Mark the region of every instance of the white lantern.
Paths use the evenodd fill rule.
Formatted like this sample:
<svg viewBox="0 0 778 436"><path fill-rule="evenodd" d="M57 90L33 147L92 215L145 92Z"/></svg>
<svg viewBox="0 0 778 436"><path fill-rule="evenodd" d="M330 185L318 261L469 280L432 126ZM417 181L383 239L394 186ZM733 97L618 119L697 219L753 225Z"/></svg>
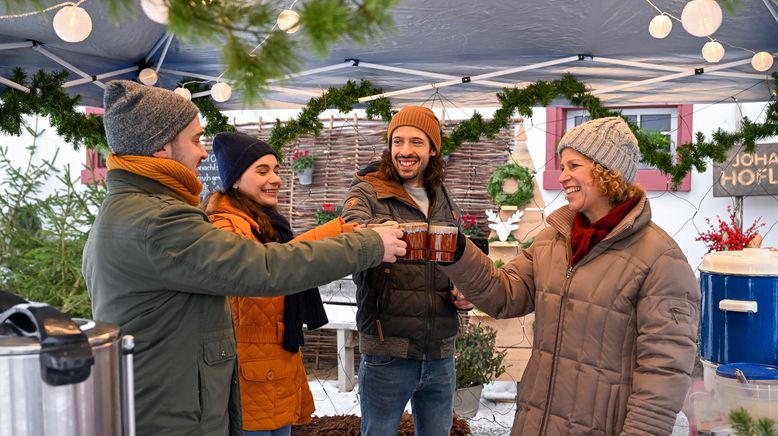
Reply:
<svg viewBox="0 0 778 436"><path fill-rule="evenodd" d="M722 11L716 0L692 0L686 4L682 11L681 20L683 28L689 33L698 37L705 37L714 33L720 27L722 20Z"/></svg>
<svg viewBox="0 0 778 436"><path fill-rule="evenodd" d="M767 71L772 67L773 63L773 58L771 54L765 51L761 51L753 55L751 62L752 67L756 70L760 72Z"/></svg>
<svg viewBox="0 0 778 436"><path fill-rule="evenodd" d="M670 32L672 28L672 24L671 19L666 15L662 14L656 16L650 21L649 28L649 32L651 36L658 39L662 39L666 37Z"/></svg>
<svg viewBox="0 0 778 436"><path fill-rule="evenodd" d="M292 10L283 10L279 15L277 22L278 28L283 31L287 33L294 33L298 31L300 27L299 22L299 15L296 11Z"/></svg>
<svg viewBox="0 0 778 436"><path fill-rule="evenodd" d="M725 52L724 47L717 41L708 41L703 47L701 51L704 59L708 62L712 63L716 63L720 61L723 57Z"/></svg>
<svg viewBox="0 0 778 436"><path fill-rule="evenodd" d="M53 27L58 37L65 41L74 43L83 41L90 35L92 28L92 21L90 16L83 8L76 6L65 6L56 13L53 20Z"/></svg>
<svg viewBox="0 0 778 436"><path fill-rule="evenodd" d="M187 88L181 87L177 87L173 92L179 95L188 100L191 100L191 93Z"/></svg>
<svg viewBox="0 0 778 436"><path fill-rule="evenodd" d="M158 81L158 76L156 72L153 68L145 68L140 71L138 77L141 82L142 83L149 86L153 86Z"/></svg>
<svg viewBox="0 0 778 436"><path fill-rule="evenodd" d="M218 102L224 102L228 100L231 96L231 87L227 83L221 82L214 85L211 89L211 95L214 100Z"/></svg>
<svg viewBox="0 0 778 436"><path fill-rule="evenodd" d="M141 0L141 7L146 16L153 21L162 24L167 24L168 20L168 7L165 0Z"/></svg>

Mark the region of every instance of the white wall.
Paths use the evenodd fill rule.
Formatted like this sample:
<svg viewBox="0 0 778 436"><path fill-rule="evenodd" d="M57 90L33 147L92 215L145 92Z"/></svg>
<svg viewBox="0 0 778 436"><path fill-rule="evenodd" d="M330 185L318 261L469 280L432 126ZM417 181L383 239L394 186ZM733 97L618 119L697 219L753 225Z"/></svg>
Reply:
<svg viewBox="0 0 778 436"><path fill-rule="evenodd" d="M703 243L694 240L698 233L709 229L704 219L709 218L715 221L715 216L719 215L726 219L728 205L734 205L734 200L728 197L714 198L712 194L712 171L709 167L705 173L693 173L691 192L649 192L654 221L674 238L684 251L691 265L696 268L707 250ZM738 105L734 104L694 105L693 127L695 132L700 131L708 137L719 127L728 131L734 131L740 115ZM50 158L59 148L58 165L61 169L69 162L74 179L79 176L85 159L84 151L73 151L72 146L62 141L44 119L39 119L39 128L46 128L46 133L38 141L37 158ZM778 246L778 199L768 196L757 196L744 199L744 222L748 225L760 216L767 225L760 232L764 237L764 245ZM545 108L536 108L532 118L524 121L528 145L536 170L540 173L546 159ZM239 123L257 122L260 116L267 122L279 118L286 120L297 115L297 110L279 110L275 111L232 111L226 112L230 119ZM0 136L0 146L7 146L19 166L26 164L27 152L26 148L33 140L28 134L21 137ZM566 203L558 190L542 190L547 214ZM757 121L763 121L765 103L742 104L743 115ZM447 108L446 119L464 119L472 116L473 108L455 109ZM478 111L487 118L493 114L494 108L483 108ZM336 118L344 116L334 111L323 114L328 118L331 112ZM47 187L47 192L54 188L55 178ZM434 109L441 117L441 108ZM774 142L778 139L774 138L763 142ZM356 111L359 115L364 116L363 111Z"/></svg>
<svg viewBox="0 0 778 436"><path fill-rule="evenodd" d="M63 176L66 165L70 164L70 173L73 180L79 178L84 165L86 152L82 149L76 152L72 146L57 135L55 129L50 126L47 118L39 117L37 121L37 131L45 131L37 140L37 148L33 157L33 163L39 163L45 160L54 160L55 167L60 169ZM28 147L33 144L33 136L28 134L23 127L24 134L20 137L0 134L0 147L7 149L7 153L15 167L19 168L23 171L26 167L30 155ZM41 197L45 197L56 189L62 187L55 174L51 174L48 183L42 188ZM26 119L32 129L36 129L36 117L30 117ZM5 184L7 175L0 169L0 180Z"/></svg>

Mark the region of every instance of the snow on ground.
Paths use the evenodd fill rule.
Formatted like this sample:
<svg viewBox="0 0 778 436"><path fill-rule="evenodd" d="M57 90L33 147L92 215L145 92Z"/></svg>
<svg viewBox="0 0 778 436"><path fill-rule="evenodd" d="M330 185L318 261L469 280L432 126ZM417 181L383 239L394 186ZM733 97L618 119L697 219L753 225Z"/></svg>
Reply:
<svg viewBox="0 0 778 436"><path fill-rule="evenodd" d="M509 435L516 409L515 403L512 399L515 394L515 384L511 382L496 382L485 388L481 398L481 404L477 415L468 421L475 436L498 436ZM357 394L357 388L350 392L338 392L336 380L313 379L309 383L314 398L316 409L315 416L350 415L360 415L360 409ZM688 422L684 414L679 414L672 436L683 436L689 434ZM410 404L405 409L410 412Z"/></svg>

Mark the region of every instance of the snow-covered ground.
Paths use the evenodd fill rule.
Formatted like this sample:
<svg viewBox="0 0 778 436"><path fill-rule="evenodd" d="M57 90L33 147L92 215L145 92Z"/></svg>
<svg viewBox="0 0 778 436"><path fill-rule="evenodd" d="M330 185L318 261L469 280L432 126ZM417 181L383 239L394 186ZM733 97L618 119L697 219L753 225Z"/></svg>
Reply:
<svg viewBox="0 0 778 436"><path fill-rule="evenodd" d="M482 395L480 408L476 416L468 421L474 436L496 436L509 435L516 409L515 403L512 399L515 395L515 384L511 382L495 382L485 388ZM360 410L356 387L352 392L338 392L336 380L313 379L309 383L313 395L316 407L315 416L350 415L360 415ZM689 428L687 419L683 414L679 414L676 426L671 436L684 436L689 434ZM405 409L410 412L410 404Z"/></svg>

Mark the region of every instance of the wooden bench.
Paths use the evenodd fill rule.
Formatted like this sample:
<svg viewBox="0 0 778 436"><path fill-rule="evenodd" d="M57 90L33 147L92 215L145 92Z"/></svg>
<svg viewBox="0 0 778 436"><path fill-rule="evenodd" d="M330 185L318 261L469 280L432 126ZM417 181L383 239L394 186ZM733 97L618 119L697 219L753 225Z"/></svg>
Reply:
<svg viewBox="0 0 778 436"><path fill-rule="evenodd" d="M331 329L336 330L337 346L337 358L338 390L341 392L348 392L352 391L355 385L354 364L354 348L357 341L356 310L356 305L325 303L324 305L329 321L322 329Z"/></svg>

